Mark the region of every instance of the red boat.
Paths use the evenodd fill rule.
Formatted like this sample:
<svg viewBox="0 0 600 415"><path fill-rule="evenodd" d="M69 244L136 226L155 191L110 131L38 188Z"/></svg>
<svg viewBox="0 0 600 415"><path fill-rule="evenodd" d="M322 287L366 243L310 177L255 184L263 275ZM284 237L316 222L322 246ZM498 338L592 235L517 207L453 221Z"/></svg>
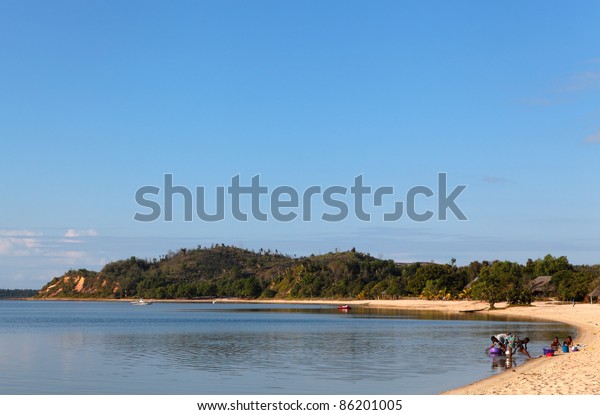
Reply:
<svg viewBox="0 0 600 415"><path fill-rule="evenodd" d="M338 306L338 309L341 310L347 311L351 309L352 308L348 305L342 305Z"/></svg>

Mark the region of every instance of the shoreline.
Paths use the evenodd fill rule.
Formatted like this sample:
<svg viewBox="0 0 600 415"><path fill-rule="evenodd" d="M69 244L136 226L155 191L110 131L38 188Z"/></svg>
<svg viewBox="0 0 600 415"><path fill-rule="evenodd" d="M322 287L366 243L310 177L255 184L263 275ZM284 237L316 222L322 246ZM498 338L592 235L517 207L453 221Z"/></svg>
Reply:
<svg viewBox="0 0 600 415"><path fill-rule="evenodd" d="M540 357L527 360L524 364L461 387L443 392L439 395L600 395L600 380L597 375L600 364L600 304L579 304L575 305L552 302L535 302L530 306L497 308L493 310L481 310L487 303L476 301L438 301L416 300L374 300L365 302L353 301L347 303L372 307L391 307L415 310L431 310L455 313L470 311L505 316L519 317L564 323L574 327L577 331L573 338L574 344L583 345L578 352L560 353L552 357Z"/></svg>
<svg viewBox="0 0 600 415"><path fill-rule="evenodd" d="M600 395L600 380L597 376L600 364L600 304L566 304L554 302L535 302L530 306L496 308L488 311L488 303L472 300L450 301L438 301L409 299L397 300L249 300L230 299L173 300L148 300L153 302L220 303L305 304L347 304L353 306L376 308L395 308L411 310L426 310L447 312L451 314L463 312L491 313L501 316L519 317L564 323L575 327L577 332L573 339L575 344L583 345L578 352L560 353L552 357L542 357L530 359L523 364L506 371L458 388L442 392L441 395ZM53 298L55 299L27 299L43 301L110 301L129 302L134 299L121 299L117 300L101 299Z"/></svg>
<svg viewBox="0 0 600 415"><path fill-rule="evenodd" d="M452 301L410 300L404 300L351 300L347 301L323 300L278 300L258 301L216 300L220 302L277 303L292 304L347 304L353 306L380 308L397 308L411 310L426 310L447 312L451 314L458 314L462 312L474 312L542 320L564 323L574 327L577 332L573 337L574 344L585 345L578 352L560 353L552 357L542 357L530 359L523 364L512 369L461 387L443 392L439 395L600 395L600 382L597 378L597 373L600 368L600 335L600 304L566 304L555 302L533 302L531 306L507 307L488 310L488 303L472 300Z"/></svg>

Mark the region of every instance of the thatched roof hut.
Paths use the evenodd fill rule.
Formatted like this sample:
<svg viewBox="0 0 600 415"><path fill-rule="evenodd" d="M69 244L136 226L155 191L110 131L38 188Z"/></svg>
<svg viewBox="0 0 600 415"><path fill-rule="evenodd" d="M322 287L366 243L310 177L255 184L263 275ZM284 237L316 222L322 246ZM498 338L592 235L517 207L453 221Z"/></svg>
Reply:
<svg viewBox="0 0 600 415"><path fill-rule="evenodd" d="M600 297L600 286L598 286L592 291L588 294L589 300L590 298L590 303L593 303L594 301L594 297L596 297L596 302L598 302L598 298Z"/></svg>
<svg viewBox="0 0 600 415"><path fill-rule="evenodd" d="M551 282L552 276L539 276L529 282L529 287L532 292L535 296L541 297L545 296L546 297L550 297L556 294L555 288Z"/></svg>

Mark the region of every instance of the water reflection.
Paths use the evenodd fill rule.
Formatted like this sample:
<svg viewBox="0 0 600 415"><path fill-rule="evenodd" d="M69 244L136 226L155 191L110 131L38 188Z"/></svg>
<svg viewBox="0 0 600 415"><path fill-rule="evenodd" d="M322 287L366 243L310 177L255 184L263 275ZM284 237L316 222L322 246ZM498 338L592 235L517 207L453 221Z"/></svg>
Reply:
<svg viewBox="0 0 600 415"><path fill-rule="evenodd" d="M336 305L293 305L284 304L280 305L264 304L238 304L231 308L224 304L216 304L210 304L197 308L186 308L178 310L178 312L201 313L265 313L272 314L276 313L291 314L348 314L354 317L402 318L407 319L416 318L422 320L451 320L474 321L529 321L533 322L537 320L519 317L486 313L466 313L421 309L405 309L373 307L357 305L353 305L351 310L339 310Z"/></svg>
<svg viewBox="0 0 600 415"><path fill-rule="evenodd" d="M323 332L313 333L285 331L273 332L223 333L115 334L107 334L102 336L101 344L104 356L108 361L117 356L124 366L132 370L141 365L158 369L168 367L214 374L233 373L246 370L285 373L294 372L296 376L314 376L320 374L326 377L332 372L336 378L341 367L348 370L350 378L354 374L362 379L369 380L392 380L396 375L387 370L391 361L401 354L400 350L403 344L399 339L394 340L392 335L367 336L363 334L350 331Z"/></svg>
<svg viewBox="0 0 600 415"><path fill-rule="evenodd" d="M263 394L267 393L312 394L432 394L478 380L507 367L506 356L491 360L484 352L490 335L509 328L514 332L527 334L532 340L531 350L536 350L556 335L572 334L567 326L547 323L492 319L488 316L480 316L356 307L344 315L334 306L293 306L201 304L156 304L151 307L131 307L127 304L40 304L36 314L36 303L29 303L27 312L19 313L18 306L0 311L0 393L129 394ZM523 361L523 356L514 356L508 363L512 368Z"/></svg>
<svg viewBox="0 0 600 415"><path fill-rule="evenodd" d="M511 356L500 355L498 356L491 356L492 370L499 371L503 371L518 366L518 360Z"/></svg>

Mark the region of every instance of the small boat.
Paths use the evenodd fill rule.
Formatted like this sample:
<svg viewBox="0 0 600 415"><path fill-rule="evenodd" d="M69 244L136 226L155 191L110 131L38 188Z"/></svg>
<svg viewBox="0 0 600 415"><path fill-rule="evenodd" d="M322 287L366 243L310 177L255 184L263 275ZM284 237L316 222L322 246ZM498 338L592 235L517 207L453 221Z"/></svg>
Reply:
<svg viewBox="0 0 600 415"><path fill-rule="evenodd" d="M341 310L347 311L351 309L351 306L347 305L342 305L338 306L338 309Z"/></svg>
<svg viewBox="0 0 600 415"><path fill-rule="evenodd" d="M487 307L485 308L477 309L473 309L459 310L459 312L468 313L473 313L481 311L484 311L488 309Z"/></svg>
<svg viewBox="0 0 600 415"><path fill-rule="evenodd" d="M146 301L142 298L141 298L137 301L130 302L130 304L135 305L150 305L154 303L150 301Z"/></svg>

